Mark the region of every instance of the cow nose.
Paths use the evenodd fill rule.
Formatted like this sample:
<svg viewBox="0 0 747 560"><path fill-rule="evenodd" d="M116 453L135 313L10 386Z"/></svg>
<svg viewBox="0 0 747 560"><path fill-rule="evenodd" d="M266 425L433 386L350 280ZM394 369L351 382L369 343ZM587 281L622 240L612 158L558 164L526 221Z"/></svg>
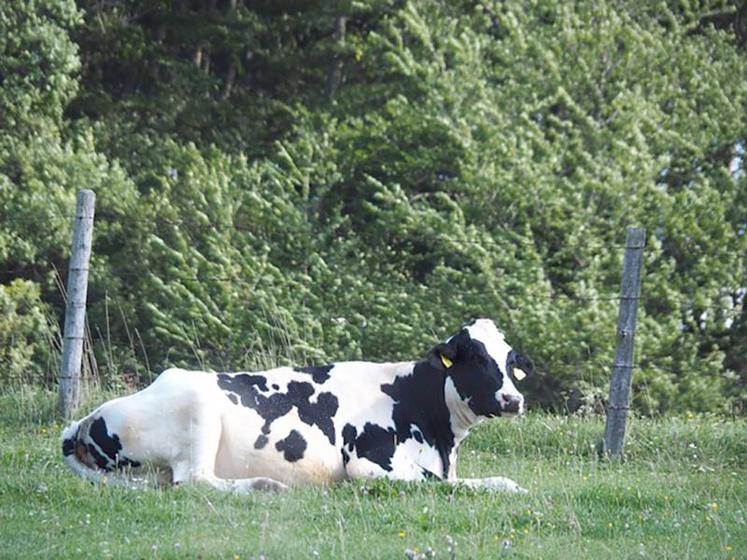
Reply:
<svg viewBox="0 0 747 560"><path fill-rule="evenodd" d="M516 414L520 413L522 408L523 400L522 396L514 394L510 394L500 393L500 400L501 408L502 412Z"/></svg>

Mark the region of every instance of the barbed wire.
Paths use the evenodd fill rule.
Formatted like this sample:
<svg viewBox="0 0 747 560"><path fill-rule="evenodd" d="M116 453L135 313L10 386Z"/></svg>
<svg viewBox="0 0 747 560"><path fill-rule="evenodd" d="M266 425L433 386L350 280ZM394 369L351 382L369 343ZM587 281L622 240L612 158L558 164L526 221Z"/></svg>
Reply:
<svg viewBox="0 0 747 560"><path fill-rule="evenodd" d="M464 296L524 297L548 300L552 301L561 300L590 302L597 301L610 302L631 299L620 295L599 295L589 296L560 293L545 293L518 291L500 291L497 287L496 290L484 290L461 292ZM160 279L165 284L184 281L193 282L221 282L244 285L256 288L257 282L243 279L239 277L211 275L180 276L167 279L147 273L142 273L123 271L117 271L112 273L115 278L128 279L141 279L146 278L150 275ZM0 275L6 274L35 272L37 276L56 274L54 270L40 271L36 269L0 269ZM632 299L640 300L645 298L639 297ZM429 289L424 284L423 289Z"/></svg>
<svg viewBox="0 0 747 560"><path fill-rule="evenodd" d="M687 311L694 309L700 312L712 310L729 311L722 303L715 303L708 305L692 305L689 301L671 302L667 301L665 296L646 294L635 297L625 296L618 294L600 294L592 295L570 294L563 292L555 291L551 293L519 290L508 290L497 287L490 290L461 290L460 295L468 297L483 296L501 298L505 297L535 299L552 301L589 302L616 302L628 300L634 300L641 301L647 304L659 304L663 301L673 308L673 312L683 308ZM172 283L194 282L198 283L211 282L227 283L247 286L255 289L257 285L256 278L249 280L236 276L213 275L215 274L195 275L161 276L148 272L143 273L134 271L118 270L110 270L114 279L141 280L146 281L150 278L157 279L166 286ZM18 275L17 278L55 276L61 273L56 269L41 269L33 267L6 269L0 268L0 275ZM678 293L683 298L693 298L696 296ZM422 289L431 289L424 284Z"/></svg>
<svg viewBox="0 0 747 560"><path fill-rule="evenodd" d="M537 292L517 289L510 291L497 286L490 290L462 290L462 297L514 298L527 300L562 301L585 303L594 302L614 303L629 300L643 301L644 305L652 302L659 303L663 301L673 308L670 313L692 312L693 307L701 312L713 309L726 312L722 304L692 306L691 302L668 302L663 296L647 295L633 297L607 293L577 294L554 290ZM271 237L286 230L290 234L302 233L306 235L320 229L319 235L335 233L325 229L329 224L302 223L293 225L287 224L264 224L245 226L238 224L190 223L161 216L149 221L142 221L106 212L97 214L95 219L107 221L124 220L127 224L138 223L149 231L162 227L183 229L188 233L196 231L213 231L218 233L245 232L267 235L269 230L273 230ZM145 360L146 366L142 372L136 371L132 375L152 377L153 372L148 364L147 353L139 334L137 344L126 324L127 318L123 317L123 327L111 329L107 323L107 332L88 333L88 351L93 352L92 348L98 348L106 354L117 348L129 349L133 358L141 363ZM203 283L220 282L256 287L257 279L248 280L236 275L196 274L158 274L128 270L108 269L114 278L147 282L155 279L164 284L191 282ZM597 353L589 355L585 363L569 364L557 364L547 368L547 373L557 372L578 373L582 376L592 368L614 369L615 363L608 363L607 356ZM0 276L54 276L60 290L64 291L61 274L56 268L40 269L36 264L26 267L0 268ZM608 251L632 248L623 244L600 242L591 243L577 238L574 243L561 246L558 250L601 249ZM46 372L38 374L0 375L0 381L40 381L44 383L52 383L60 379L59 373ZM554 243L548 240L509 235L501 242L507 245L523 245L546 250ZM122 375L121 371L109 371L111 363L103 363L107 373L102 375L97 365L89 374L81 376L81 380L99 380L108 378L113 372ZM637 371L654 369L678 375L683 370L652 364L625 366ZM38 219L16 216L8 221L30 225L38 225ZM73 223L77 216L66 214L45 213L45 217L55 217ZM453 242L465 243L482 246L478 239L452 239ZM339 226L344 230L356 231L350 223L344 223ZM614 338L614 331L611 327L610 339Z"/></svg>
<svg viewBox="0 0 747 560"><path fill-rule="evenodd" d="M147 231L152 231L155 226L164 225L176 228L183 228L191 232L197 231L201 232L210 231L218 233L228 233L234 231L250 233L265 233L269 230L301 234L308 234L310 230L317 230L320 234L335 233L326 228L331 227L344 232L358 232L364 229L348 222L341 223L336 226L323 222L317 223L309 222L293 225L287 222L276 224L243 225L234 223L228 224L216 224L212 222L177 220L162 216L158 216L145 220L138 220L131 217L102 212L98 212L94 217L94 221L110 221L123 220L127 225L136 224L142 226ZM558 242L559 249L575 250L580 249L624 249L628 248L624 242L600 242L578 239L570 245L567 239ZM515 234L509 234L504 242L509 245L521 245L536 248L540 245L552 244L551 241L540 238L528 238L519 236ZM2 221L6 223L14 223L35 226L39 225L39 218L24 216L4 216ZM47 212L44 217L53 217L63 220L69 220L71 228L76 215L51 213ZM456 242L481 245L478 240L462 238L451 240Z"/></svg>
<svg viewBox="0 0 747 560"><path fill-rule="evenodd" d="M98 365L98 373L88 372L77 377L84 382L101 382L117 378L127 383L134 383L141 379L152 381L160 372L143 365L139 368L125 369L121 367L110 369L106 363ZM558 364L547 367L536 367L535 375L555 375L561 373L567 376L576 373L580 375L579 380L583 380L584 374L592 370L597 371L601 366L605 371L605 375L609 375L616 366L605 359L603 364L590 358L585 364ZM39 373L15 374L0 374L0 383L12 381L42 384L56 384L62 377L58 369ZM677 376L682 375L685 366L679 368L664 366L654 363L647 363L624 366L639 374L653 370L662 371ZM208 372L214 369L207 367ZM218 369L223 372L223 367ZM640 381L645 384L645 379Z"/></svg>

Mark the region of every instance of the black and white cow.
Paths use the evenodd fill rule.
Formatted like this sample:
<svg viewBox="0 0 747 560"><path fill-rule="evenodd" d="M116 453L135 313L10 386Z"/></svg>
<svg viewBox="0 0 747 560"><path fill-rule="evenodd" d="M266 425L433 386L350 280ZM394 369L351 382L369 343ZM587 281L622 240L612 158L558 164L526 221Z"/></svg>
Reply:
<svg viewBox="0 0 747 560"><path fill-rule="evenodd" d="M467 486L519 492L524 490L508 478L458 479L456 475L457 451L470 429L487 418L521 414L525 401L513 384L533 369L530 360L510 347L492 321L481 318L469 324L418 362L388 363L347 362L319 367L279 368L257 373L214 373L167 369L147 388L130 396L111 400L64 430L62 447L66 463L80 475L95 482L104 479L126 481L141 471L160 473L161 481L175 484L202 482L218 488L242 492L254 489L277 490L297 485L381 477L412 481L433 478Z"/></svg>

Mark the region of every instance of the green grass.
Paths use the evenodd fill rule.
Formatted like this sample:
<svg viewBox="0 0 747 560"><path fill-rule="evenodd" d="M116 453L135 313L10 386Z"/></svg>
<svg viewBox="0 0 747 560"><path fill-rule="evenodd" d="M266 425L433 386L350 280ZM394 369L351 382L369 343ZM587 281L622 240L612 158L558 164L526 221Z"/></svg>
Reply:
<svg viewBox="0 0 747 560"><path fill-rule="evenodd" d="M61 426L54 421L54 394L27 390L0 394L0 557L5 558L337 558L406 559L405 550L435 549L437 558L450 558L446 536L456 540L455 558L633 558L712 559L747 558L747 465L747 420L714 417L635 419L630 424L625 463L609 463L598 460L595 447L603 429L603 418L577 418L530 414L517 421L493 421L471 435L461 455L461 476L505 475L529 488L529 495L515 496L455 489L443 484L344 483L333 487L300 489L278 495L230 496L203 487L135 491L117 487L95 487L74 476L62 463L59 438Z"/></svg>

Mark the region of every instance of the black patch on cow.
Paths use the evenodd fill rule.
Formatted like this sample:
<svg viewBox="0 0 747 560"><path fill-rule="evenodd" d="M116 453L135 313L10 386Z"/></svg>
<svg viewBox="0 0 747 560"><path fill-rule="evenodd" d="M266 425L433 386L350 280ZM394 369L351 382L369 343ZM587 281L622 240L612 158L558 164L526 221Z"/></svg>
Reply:
<svg viewBox="0 0 747 560"><path fill-rule="evenodd" d="M310 374L314 382L318 384L322 384L330 378L329 373L335 365L324 365L322 366L314 366L300 367L294 368L294 371Z"/></svg>
<svg viewBox="0 0 747 560"><path fill-rule="evenodd" d="M494 359L489 355L485 346L481 341L467 337L467 341L459 346L459 359L448 372L460 397L466 402L475 414L481 416L492 417L500 415L501 406L496 397L497 391L503 386L503 374Z"/></svg>
<svg viewBox="0 0 747 560"><path fill-rule="evenodd" d="M113 462L110 462L106 457L101 454L93 443L88 443L86 447L87 451L91 456L98 467L103 470L112 470L113 466Z"/></svg>
<svg viewBox="0 0 747 560"><path fill-rule="evenodd" d="M449 456L454 445L454 435L451 429L450 413L446 404L443 391L446 373L425 361L415 364L411 374L397 377L392 383L381 385L381 391L394 401L392 416L394 428L384 428L378 425L367 423L360 435L352 424L346 424L342 431L343 442L350 452L355 448L358 457L365 458L380 466L387 471L392 471L391 461L396 449L396 445L411 438L422 444L424 443L436 449L442 462L442 477L446 479L450 465ZM441 478L438 474L430 473L434 478Z"/></svg>
<svg viewBox="0 0 747 560"><path fill-rule="evenodd" d="M273 421L287 414L295 407L301 420L308 425L318 427L334 446L335 440L334 424L332 420L338 409L339 405L337 397L328 392L318 394L315 402L311 402L311 398L315 391L314 387L311 383L293 381L288 384L287 392L268 392L266 378L260 375L240 374L231 375L225 374L218 374L218 386L229 395L233 393L239 396L241 404L256 411L265 421L261 432L266 435L270 433L271 425Z"/></svg>
<svg viewBox="0 0 747 560"><path fill-rule="evenodd" d="M137 461L134 461L121 455L122 446L118 435L114 434L110 436L103 417L99 417L98 419L91 423L88 434L92 441L88 443L86 447L97 466L102 469L108 471L117 468L123 468L130 467L135 468L142 465Z"/></svg>
<svg viewBox="0 0 747 560"><path fill-rule="evenodd" d="M74 454L75 444L75 438L65 438L62 443L62 451L64 456L68 456Z"/></svg>
<svg viewBox="0 0 747 560"><path fill-rule="evenodd" d="M278 441L275 445L276 449L284 453L284 460L291 462L295 462L303 458L307 445L306 441L300 433L295 430L291 430L288 436L284 439Z"/></svg>
<svg viewBox="0 0 747 560"><path fill-rule="evenodd" d="M424 478L429 480L434 479L438 480L442 478L436 475L436 474L429 470L421 467L421 472Z"/></svg>
<svg viewBox="0 0 747 560"><path fill-rule="evenodd" d="M240 396L244 393L257 387L263 392L267 392L267 381L266 377L259 375L247 374L243 373L239 374L224 374L218 374L218 384L221 389L235 393Z"/></svg>
<svg viewBox="0 0 747 560"><path fill-rule="evenodd" d="M260 449L264 448L267 444L268 443L268 439L265 435L261 434L257 437L257 438L254 444L254 448L256 449Z"/></svg>
<svg viewBox="0 0 747 560"><path fill-rule="evenodd" d="M75 433L72 437L64 439L62 443L62 450L64 456L68 456L74 454L75 450L76 443L80 432L80 427L78 427Z"/></svg>
<svg viewBox="0 0 747 560"><path fill-rule="evenodd" d="M117 460L116 467L119 468L125 468L127 467L136 468L142 465L137 461L130 460L130 459L125 457Z"/></svg>
<svg viewBox="0 0 747 560"><path fill-rule="evenodd" d="M316 425L328 439L333 446L335 443L335 436L334 425L332 419L336 413L339 405L337 397L331 393L325 392L318 395L316 403L312 403L308 400L300 400L295 403L298 409L299 418L305 423L311 426Z"/></svg>
<svg viewBox="0 0 747 560"><path fill-rule="evenodd" d="M273 390L278 391L280 388L278 384L272 384L272 386L271 386Z"/></svg>
<svg viewBox="0 0 747 560"><path fill-rule="evenodd" d="M353 451L356 442L357 430L353 425L348 423L344 427L342 431L343 444L348 447L348 451Z"/></svg>
<svg viewBox="0 0 747 560"><path fill-rule="evenodd" d="M357 430L353 425L348 423L344 426L342 431L343 447L341 451L343 460L343 465L346 467L350 460L350 453L354 450L356 442Z"/></svg>
<svg viewBox="0 0 747 560"><path fill-rule="evenodd" d="M89 430L89 435L100 449L112 462L116 462L118 455L122 448L118 435L114 434L109 436L104 417L100 417L92 423Z"/></svg>
<svg viewBox="0 0 747 560"><path fill-rule="evenodd" d="M416 363L410 375L399 376L390 384L381 385L381 391L391 397L394 402L392 416L398 441L403 442L410 438L436 448L442 461L443 477L446 478L449 468L449 455L454 445L454 435L451 429L450 413L446 404L443 390L445 379L444 370L433 367L428 361ZM419 430L413 430L412 425L416 426Z"/></svg>
<svg viewBox="0 0 747 560"><path fill-rule="evenodd" d="M391 461L395 451L395 442L396 432L391 428L384 428L378 425L366 423L362 432L358 436L355 441L355 448L359 457L364 458L378 465L386 471L392 471Z"/></svg>
<svg viewBox="0 0 747 560"><path fill-rule="evenodd" d="M236 395L231 393L230 393L227 395L229 399L232 403L236 405L238 404L238 399Z"/></svg>

